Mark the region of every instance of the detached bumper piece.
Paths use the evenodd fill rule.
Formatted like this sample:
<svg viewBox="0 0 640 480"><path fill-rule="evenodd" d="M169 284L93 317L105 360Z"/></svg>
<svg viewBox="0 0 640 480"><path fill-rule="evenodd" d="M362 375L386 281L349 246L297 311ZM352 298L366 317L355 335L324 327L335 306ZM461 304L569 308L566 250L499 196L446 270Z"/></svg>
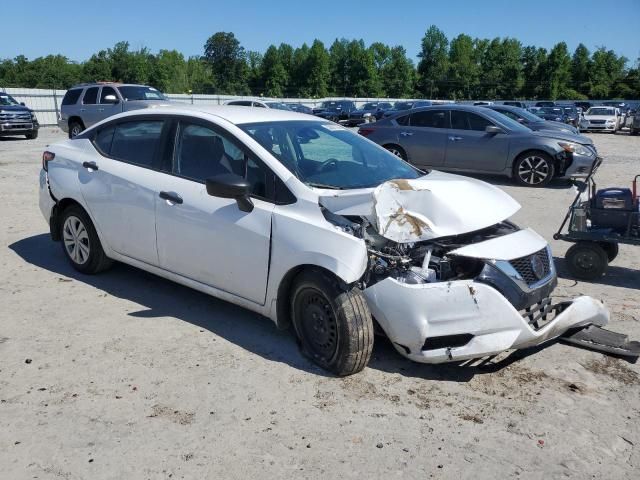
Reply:
<svg viewBox="0 0 640 480"><path fill-rule="evenodd" d="M640 355L640 342L636 341L629 341L627 335L615 333L595 325L591 325L582 329L573 329L567 332L561 337L562 341L571 344L597 351L620 356L638 358Z"/></svg>

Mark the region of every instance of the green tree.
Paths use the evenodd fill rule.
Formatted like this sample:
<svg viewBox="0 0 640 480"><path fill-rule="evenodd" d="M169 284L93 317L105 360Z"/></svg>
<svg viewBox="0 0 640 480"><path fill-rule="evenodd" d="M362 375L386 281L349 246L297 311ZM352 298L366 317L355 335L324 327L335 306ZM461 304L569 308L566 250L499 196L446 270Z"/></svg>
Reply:
<svg viewBox="0 0 640 480"><path fill-rule="evenodd" d="M279 50L272 44L265 53L262 62L262 72L265 88L265 95L272 97L283 97L287 82L287 73L281 60Z"/></svg>
<svg viewBox="0 0 640 480"><path fill-rule="evenodd" d="M415 69L413 63L407 58L405 49L401 46L397 46L390 49L389 59L382 68L381 73L383 89L385 95L394 98L400 98L413 96L415 85Z"/></svg>
<svg viewBox="0 0 640 480"><path fill-rule="evenodd" d="M479 71L474 52L474 43L471 37L464 34L460 34L451 41L449 52L448 71L448 79L449 83L448 96L454 99L471 98L471 91L475 91L479 78Z"/></svg>
<svg viewBox="0 0 640 480"><path fill-rule="evenodd" d="M448 68L448 41L446 35L433 24L427 31L421 41L421 50L418 56L420 59L418 66L418 79L420 91L426 96L430 98L437 96L442 89L441 85L446 76Z"/></svg>
<svg viewBox="0 0 640 480"><path fill-rule="evenodd" d="M155 87L165 92L172 93L183 93L188 90L186 62L183 55L175 50L160 50L155 57L152 70L150 77L150 83Z"/></svg>
<svg viewBox="0 0 640 480"><path fill-rule="evenodd" d="M571 78L571 59L568 52L567 46L565 42L560 42L552 48L549 54L545 68L545 73L547 80L547 87L545 91L546 97L553 100L560 98L567 98L567 92Z"/></svg>
<svg viewBox="0 0 640 480"><path fill-rule="evenodd" d="M591 62L590 59L590 52L584 44L580 43L574 52L571 63L571 80L572 88L580 92L588 92L591 86L590 79Z"/></svg>
<svg viewBox="0 0 640 480"><path fill-rule="evenodd" d="M604 47L600 47L592 54L591 84L591 88L588 95L592 98L599 99L609 98L614 92L614 84L624 77L624 71L627 60L624 56L618 57L612 50L608 50Z"/></svg>
<svg viewBox="0 0 640 480"><path fill-rule="evenodd" d="M245 94L249 92L248 83L248 70L245 51L232 32L217 32L206 41L204 48L204 57L210 68L212 77L213 83L218 93L233 94Z"/></svg>
<svg viewBox="0 0 640 480"><path fill-rule="evenodd" d="M315 97L325 97L328 93L330 74L330 62L329 55L323 43L316 39L309 49L304 62L303 70L306 76L301 90L302 96Z"/></svg>

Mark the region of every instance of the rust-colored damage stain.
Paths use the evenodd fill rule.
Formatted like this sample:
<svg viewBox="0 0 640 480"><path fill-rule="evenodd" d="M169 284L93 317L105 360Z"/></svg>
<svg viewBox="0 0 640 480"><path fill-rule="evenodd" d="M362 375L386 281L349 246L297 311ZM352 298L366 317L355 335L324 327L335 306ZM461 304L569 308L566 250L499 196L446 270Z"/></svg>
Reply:
<svg viewBox="0 0 640 480"><path fill-rule="evenodd" d="M395 180L391 180L390 183L394 185L399 189L397 190L406 191L411 191L415 190L410 184L408 180L404 179L397 179Z"/></svg>
<svg viewBox="0 0 640 480"><path fill-rule="evenodd" d="M472 285L468 285L468 287L470 294L473 299L474 302L477 306L478 302L476 296L477 291L476 290Z"/></svg>
<svg viewBox="0 0 640 480"><path fill-rule="evenodd" d="M414 236L419 237L421 236L423 231L426 230L430 231L431 227L424 221L406 212L403 207L399 207L397 211L393 214L389 215L389 219L384 229L386 233L392 223L396 223L400 228L408 224L411 228Z"/></svg>

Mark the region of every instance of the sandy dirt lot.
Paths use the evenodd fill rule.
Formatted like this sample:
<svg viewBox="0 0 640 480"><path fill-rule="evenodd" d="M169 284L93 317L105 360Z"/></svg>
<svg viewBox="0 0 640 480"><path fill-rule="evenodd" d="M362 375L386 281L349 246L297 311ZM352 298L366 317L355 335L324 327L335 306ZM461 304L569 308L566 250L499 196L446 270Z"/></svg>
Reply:
<svg viewBox="0 0 640 480"><path fill-rule="evenodd" d="M384 339L377 339L371 364L360 374L347 378L332 378L301 357L291 336L255 314L121 264L99 276L81 276L66 263L60 244L50 242L47 226L37 206L37 178L43 146L64 137L56 130L44 128L36 141L0 139L0 479L60 479L425 478L638 479L640 470L640 365L558 343L498 359L484 366L424 366L402 359ZM613 314L610 328L640 340L640 248L624 247L604 278L593 284L561 278L557 299L587 294L606 300ZM483 178L502 187L524 206L514 219L551 239L571 199L571 190L563 184L540 190L515 187L503 179ZM626 135L593 135L597 146L606 159L599 176L601 186L627 185L640 170L640 138ZM562 260L568 244L551 241L560 273L565 277Z"/></svg>

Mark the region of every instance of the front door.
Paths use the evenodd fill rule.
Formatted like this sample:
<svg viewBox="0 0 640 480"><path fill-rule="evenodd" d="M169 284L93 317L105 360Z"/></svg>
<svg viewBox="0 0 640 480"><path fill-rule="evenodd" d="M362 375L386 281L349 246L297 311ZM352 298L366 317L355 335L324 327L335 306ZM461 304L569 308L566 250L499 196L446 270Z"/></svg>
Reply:
<svg viewBox="0 0 640 480"><path fill-rule="evenodd" d="M266 197L272 190L272 175L261 162L247 154L225 131L209 123L194 123L190 120L178 122L171 163L160 184L161 196L156 196L156 219L158 254L161 268L260 304L264 304L267 284L271 233L271 219L274 206ZM247 179L251 184L253 208L251 212L241 211L235 200L214 197L207 194L204 182L206 178L227 173L234 173Z"/></svg>
<svg viewBox="0 0 640 480"><path fill-rule="evenodd" d="M506 167L509 147L509 137L507 133L489 133L485 131L486 127L494 125L489 119L475 113L459 110L451 110L451 127L447 134L447 141L445 169L495 173L503 172Z"/></svg>

